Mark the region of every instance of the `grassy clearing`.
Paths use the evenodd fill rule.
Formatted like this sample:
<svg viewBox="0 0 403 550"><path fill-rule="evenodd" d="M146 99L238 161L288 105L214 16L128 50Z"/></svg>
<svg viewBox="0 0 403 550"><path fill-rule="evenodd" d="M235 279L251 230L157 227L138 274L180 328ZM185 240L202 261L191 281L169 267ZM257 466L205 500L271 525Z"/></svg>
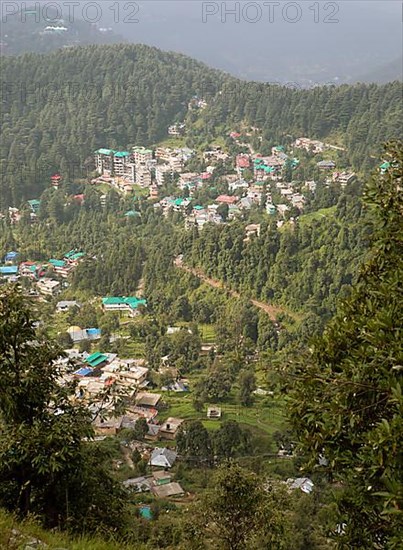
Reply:
<svg viewBox="0 0 403 550"><path fill-rule="evenodd" d="M156 147L162 147L177 148L181 148L185 147L185 137L167 137L167 138L159 143Z"/></svg>
<svg viewBox="0 0 403 550"><path fill-rule="evenodd" d="M207 344L211 344L215 343L216 339L215 329L214 325L206 324L199 324L198 326L202 342Z"/></svg>
<svg viewBox="0 0 403 550"><path fill-rule="evenodd" d="M336 206L331 206L333 207L323 208L317 211L302 215L299 219L299 222L303 224L308 224L315 220L315 221L320 220L324 218L329 218L334 217L334 215L336 211Z"/></svg>
<svg viewBox="0 0 403 550"><path fill-rule="evenodd" d="M274 397L256 397L254 404L250 407L245 407L236 403L236 396L237 388L234 389L226 402L218 404L221 408L222 412L222 416L220 420L207 420L207 403L201 412L194 410L192 391L185 393L164 392L163 398L168 407L162 411L159 416L160 420L164 420L170 416L182 418L186 420L194 420L198 419L202 421L206 428L213 430L218 429L221 423L226 420L234 420L241 424L250 428L254 434L265 438L267 443L271 444L271 440L274 432L285 428L286 424L286 419L284 415L284 400ZM191 375L189 378L191 389L201 375L199 372L197 375Z"/></svg>
<svg viewBox="0 0 403 550"><path fill-rule="evenodd" d="M17 550L30 546L36 547L32 539L36 539L46 544L49 550L61 549L72 550L139 550L142 546L127 546L121 543L110 541L104 541L95 537L88 538L82 537L75 539L70 539L67 534L46 531L32 521L19 522L16 518L0 509L0 549Z"/></svg>

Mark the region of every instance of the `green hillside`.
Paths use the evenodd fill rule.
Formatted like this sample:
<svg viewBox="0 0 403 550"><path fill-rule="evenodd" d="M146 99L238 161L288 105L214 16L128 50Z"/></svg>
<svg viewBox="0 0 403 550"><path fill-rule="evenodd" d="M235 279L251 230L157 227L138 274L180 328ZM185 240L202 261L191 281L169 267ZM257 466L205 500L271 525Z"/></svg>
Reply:
<svg viewBox="0 0 403 550"><path fill-rule="evenodd" d="M397 82L382 86L362 85L318 88L310 90L293 90L285 87L240 81L184 56L141 45L111 45L70 48L43 55L30 54L2 58L2 134L0 154L3 179L0 190L0 208L19 205L22 199L36 197L47 185L51 174L57 171L70 178L84 176L94 167L89 157L98 147L126 148L135 145L152 145L166 138L168 125L185 117L189 100L195 95L207 99L208 105L186 139L189 146L221 139L230 130L245 123L263 129L259 150L264 153L279 140L286 144L301 135L324 139L337 134L356 170L371 168L382 142L399 134L401 127L401 86Z"/></svg>

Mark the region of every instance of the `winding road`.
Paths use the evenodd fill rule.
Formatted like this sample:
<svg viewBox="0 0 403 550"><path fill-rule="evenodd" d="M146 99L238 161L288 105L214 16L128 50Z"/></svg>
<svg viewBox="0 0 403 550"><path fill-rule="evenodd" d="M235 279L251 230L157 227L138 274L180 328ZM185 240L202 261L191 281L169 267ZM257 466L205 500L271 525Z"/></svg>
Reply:
<svg viewBox="0 0 403 550"><path fill-rule="evenodd" d="M227 292L232 296L236 298L241 298L240 293L227 287L223 282L209 277L200 269L190 267L183 263L181 256L174 259L174 265L178 268L190 273L198 278L212 287L221 289ZM289 315L291 314L280 306L276 306L263 302L254 299L250 299L250 303L262 310L275 322L279 313L285 313Z"/></svg>

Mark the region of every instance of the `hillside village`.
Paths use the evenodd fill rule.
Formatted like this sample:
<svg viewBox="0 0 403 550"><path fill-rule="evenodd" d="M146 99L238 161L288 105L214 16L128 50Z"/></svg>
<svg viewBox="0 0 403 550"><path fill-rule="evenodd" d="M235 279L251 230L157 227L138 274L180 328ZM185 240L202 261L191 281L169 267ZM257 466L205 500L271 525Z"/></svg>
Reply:
<svg viewBox="0 0 403 550"><path fill-rule="evenodd" d="M346 167L339 168L335 153L342 148L304 137L297 138L287 145L272 146L270 155L258 154L246 140L260 131L256 128L241 131L231 130L226 137L236 152L223 145L213 144L207 149L196 150L185 146L161 145L151 148L138 146L125 150L99 148L93 153L91 174L85 187L98 190L101 208L105 209L108 191L113 190L132 202L132 207L123 214L126 219L141 218L138 202L144 199L166 218L176 213L186 229L201 229L209 224L228 224L235 220L243 220L248 213L259 207L264 212L251 223L245 223L245 243L259 235L262 221L272 219L280 229L284 224L293 224L304 212L306 205L315 195L318 181L294 179L295 172L308 161L314 162L322 186L337 186L342 190L356 179L356 174ZM118 438L126 455L137 450L144 464L141 475L133 477L128 470L121 481L127 490L136 493L150 492L156 498L172 498L185 503L190 492L175 480L174 464L182 459L175 447L176 437L189 416L171 415L172 394L176 396L174 409L180 409L180 401L187 403L187 394L195 384L170 365L170 354L163 357L155 372L141 354L107 352L99 350L104 331L98 326L81 326L67 323L72 311L79 312L83 304L76 300L64 299L62 294L68 289L77 267L84 261L96 261L80 249L72 249L59 257L41 261L23 257L16 251L6 251L0 269L1 282L21 282L31 298L39 303L52 304L54 321L69 344L56 366L61 372L60 384L75 383L75 398L89 407L97 441L109 437ZM119 331L147 314L148 298L139 293L134 296L94 296L91 301L102 315L116 317ZM9 207L8 222L17 226L25 216L26 223L35 224L40 220L41 199L30 199L24 208ZM219 404L209 403L198 416L210 422L220 421L226 413ZM287 479L288 487L310 494L314 483L307 478ZM169 139L183 140L189 127L184 123L177 123L166 129ZM214 338L201 342L200 355L216 354L217 347ZM81 193L70 195L65 200L81 209L86 203L86 189ZM288 460L292 455L292 446L280 443L275 455L278 459ZM50 179L49 186L58 194L63 187L63 175L56 173ZM184 326L167 326L167 336L191 331ZM195 97L188 108L203 110L207 102ZM254 391L258 399L268 398L273 392L259 387ZM124 434L135 433L136 439L127 442ZM117 470L124 464L124 460L117 460ZM387 170L387 163L382 163L380 170ZM111 342L122 338L112 334ZM181 267L181 257L175 266ZM123 407L121 414L117 402Z"/></svg>

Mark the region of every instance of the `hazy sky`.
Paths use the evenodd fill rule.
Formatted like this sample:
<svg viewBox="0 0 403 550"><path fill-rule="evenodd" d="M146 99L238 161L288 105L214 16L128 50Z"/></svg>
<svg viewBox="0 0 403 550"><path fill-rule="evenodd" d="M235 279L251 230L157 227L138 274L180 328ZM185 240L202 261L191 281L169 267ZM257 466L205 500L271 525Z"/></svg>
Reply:
<svg viewBox="0 0 403 550"><path fill-rule="evenodd" d="M83 9L77 8L78 15L93 17L94 11L89 5L97 3L101 17L97 26L111 27L129 41L144 43L190 55L212 66L223 69L243 78L276 81L318 82L355 80L358 76L399 58L402 53L402 3L398 0L328 1L300 0L296 2L240 1L162 0L95 0L80 0ZM67 15L69 0L48 1L62 6L63 15Z"/></svg>

